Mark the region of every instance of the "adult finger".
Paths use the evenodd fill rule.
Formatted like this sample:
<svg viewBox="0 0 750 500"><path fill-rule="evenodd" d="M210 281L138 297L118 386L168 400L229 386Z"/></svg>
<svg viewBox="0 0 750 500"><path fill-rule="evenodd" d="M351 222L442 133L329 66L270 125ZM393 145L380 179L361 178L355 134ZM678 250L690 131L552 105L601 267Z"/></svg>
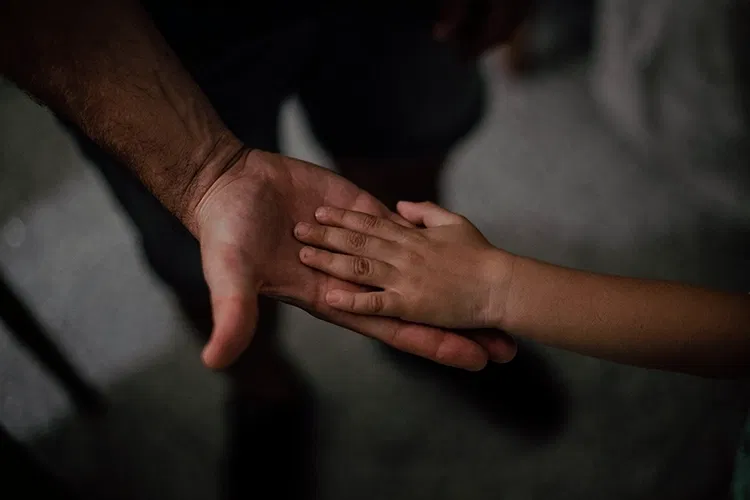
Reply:
<svg viewBox="0 0 750 500"><path fill-rule="evenodd" d="M513 337L503 331L497 330L483 330L471 331L467 336L483 347L488 353L489 359L497 363L506 363L514 359L517 353L517 344Z"/></svg>
<svg viewBox="0 0 750 500"><path fill-rule="evenodd" d="M326 297L329 292L337 291L360 292L366 291L360 286L331 277L325 278L321 275L314 278L316 289L309 294L299 295L293 291L287 294L286 301L305 309L311 314L324 320L385 343L397 349L446 365L475 371L480 370L486 365L488 358L487 352L477 343L468 337L434 327L407 322L399 319L372 315L361 315L339 310L327 304Z"/></svg>
<svg viewBox="0 0 750 500"><path fill-rule="evenodd" d="M339 310L365 315L373 315L394 317L399 315L399 296L392 292L354 292L342 290L331 290L326 295L326 300L327 304Z"/></svg>
<svg viewBox="0 0 750 500"><path fill-rule="evenodd" d="M258 311L257 299L258 291L252 265L243 260L241 252L231 245L220 244L212 245L208 242L202 249L204 275L210 291L213 316L213 328L208 342L204 348L202 355L203 362L209 368L218 370L226 368L235 361L251 342L257 321Z"/></svg>
<svg viewBox="0 0 750 500"><path fill-rule="evenodd" d="M445 365L472 371L479 371L486 366L488 359L488 354L482 346L467 337L436 328L407 322L401 320L376 316L365 316L342 311L337 311L325 314L325 319L371 338L376 339L399 350L419 356L436 362Z"/></svg>

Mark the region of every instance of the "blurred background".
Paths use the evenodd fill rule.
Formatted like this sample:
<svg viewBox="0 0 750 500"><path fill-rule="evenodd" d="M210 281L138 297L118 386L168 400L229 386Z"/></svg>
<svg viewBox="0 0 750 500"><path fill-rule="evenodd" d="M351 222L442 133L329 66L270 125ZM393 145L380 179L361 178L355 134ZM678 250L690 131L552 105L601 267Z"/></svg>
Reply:
<svg viewBox="0 0 750 500"><path fill-rule="evenodd" d="M544 2L526 31L516 64L509 64L507 54L490 54L481 61L490 92L484 123L454 152L443 180L447 206L471 218L493 243L510 251L577 268L642 277L672 279L733 290L750 290L750 171L747 19L736 8L744 2L614 0L586 1ZM284 308L282 342L311 385L316 401L316 474L320 499L697 499L725 498L749 398L746 381L715 381L620 366L538 346L524 346L518 360L473 378L391 354L374 342L315 319L296 309ZM200 366L200 347L166 291L145 268L130 225L99 179L52 117L11 85L0 85L0 272L28 305L67 358L105 396L109 410L101 416L77 414L54 377L0 324L0 424L81 495L103 498L219 499L218 476L225 450L223 410L226 381ZM312 140L295 100L284 107L282 126L285 153L324 165L331 163Z"/></svg>

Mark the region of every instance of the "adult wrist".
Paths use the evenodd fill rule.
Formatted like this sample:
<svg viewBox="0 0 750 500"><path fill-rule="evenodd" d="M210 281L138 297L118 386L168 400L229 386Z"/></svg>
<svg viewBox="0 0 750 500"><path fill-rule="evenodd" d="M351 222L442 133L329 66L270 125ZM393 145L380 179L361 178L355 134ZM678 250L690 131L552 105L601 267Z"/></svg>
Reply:
<svg viewBox="0 0 750 500"><path fill-rule="evenodd" d="M200 224L199 215L201 206L221 178L234 167L245 162L246 157L250 150L240 141L229 132L218 137L206 145L196 148L190 153L188 162L189 166L185 175L186 181L179 186L178 202L174 213L197 238Z"/></svg>

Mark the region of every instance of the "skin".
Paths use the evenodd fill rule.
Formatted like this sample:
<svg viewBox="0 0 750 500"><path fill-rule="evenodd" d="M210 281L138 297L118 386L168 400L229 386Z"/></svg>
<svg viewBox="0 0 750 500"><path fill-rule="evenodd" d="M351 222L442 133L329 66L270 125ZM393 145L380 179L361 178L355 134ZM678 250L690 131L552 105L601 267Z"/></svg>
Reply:
<svg viewBox="0 0 750 500"><path fill-rule="evenodd" d="M510 254L492 246L467 219L431 204L399 203L398 212L417 227L407 228L370 215L323 206L316 213L316 224L298 223L294 234L307 245L299 254L302 263L346 281L370 286L370 291L328 290L326 300L330 306L349 312L384 316L454 328L496 328L533 341L622 363L713 377L736 377L750 374L750 295L725 293L670 282L642 280L577 271Z"/></svg>
<svg viewBox="0 0 750 500"><path fill-rule="evenodd" d="M330 306L323 298L332 289L363 290L359 287L305 267L296 257L301 246L292 236L295 221L310 220L316 207L326 205L367 213L406 224L376 199L338 175L314 165L283 156L256 151L241 142L224 125L211 105L136 0L95 1L7 0L0 3L0 73L58 114L67 118L126 167L132 169L161 202L190 230L200 243L205 277L211 292L214 329L202 356L206 366L219 370L234 362L252 340L257 314L257 295L266 294L296 305L317 316L404 350L445 364L473 370L481 369L489 358L505 362L515 355L515 345L509 337L471 339L445 330L381 316L359 316Z"/></svg>

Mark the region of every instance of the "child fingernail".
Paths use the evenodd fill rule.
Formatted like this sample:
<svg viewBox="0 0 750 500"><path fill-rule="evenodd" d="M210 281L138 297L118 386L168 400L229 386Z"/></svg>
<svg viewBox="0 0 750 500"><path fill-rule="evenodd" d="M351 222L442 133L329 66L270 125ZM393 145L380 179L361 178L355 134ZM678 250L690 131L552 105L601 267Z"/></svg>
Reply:
<svg viewBox="0 0 750 500"><path fill-rule="evenodd" d="M329 304L334 305L340 303L342 299L342 294L338 291L329 291L326 296L326 300Z"/></svg>
<svg viewBox="0 0 750 500"><path fill-rule="evenodd" d="M306 260L312 257L314 253L314 250L310 247L303 247L300 252L300 257L305 260Z"/></svg>
<svg viewBox="0 0 750 500"><path fill-rule="evenodd" d="M311 226L309 224L305 223L299 223L295 228L295 234L300 237L301 237L305 236L309 234L311 230Z"/></svg>
<svg viewBox="0 0 750 500"><path fill-rule="evenodd" d="M315 213L316 218L320 218L318 219L325 217L328 213L328 212L327 208L323 207L321 207L317 209Z"/></svg>

